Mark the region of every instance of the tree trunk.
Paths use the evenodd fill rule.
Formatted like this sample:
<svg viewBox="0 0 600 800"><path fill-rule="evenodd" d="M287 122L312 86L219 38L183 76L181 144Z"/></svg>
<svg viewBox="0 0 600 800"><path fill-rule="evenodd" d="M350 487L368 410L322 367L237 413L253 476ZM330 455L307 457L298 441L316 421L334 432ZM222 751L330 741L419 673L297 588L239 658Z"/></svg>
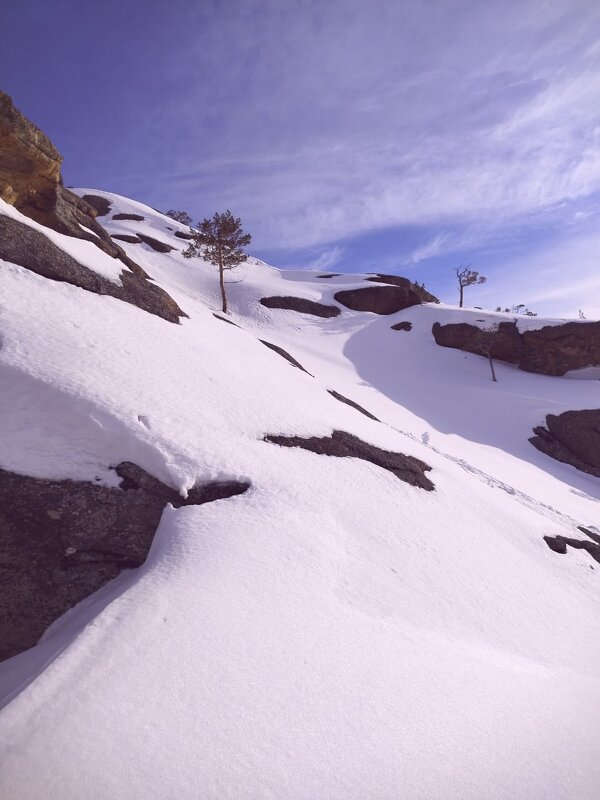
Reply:
<svg viewBox="0 0 600 800"><path fill-rule="evenodd" d="M222 312L227 314L227 300L225 291L224 278L224 268L223 266L221 249L219 246L219 275L220 287L222 302Z"/></svg>
<svg viewBox="0 0 600 800"><path fill-rule="evenodd" d="M463 308L463 296L464 288L462 284L463 283L459 283L460 290L459 307Z"/></svg>
<svg viewBox="0 0 600 800"><path fill-rule="evenodd" d="M490 352L488 352L488 356L493 382L497 382L497 378L496 378L494 366L492 357Z"/></svg>

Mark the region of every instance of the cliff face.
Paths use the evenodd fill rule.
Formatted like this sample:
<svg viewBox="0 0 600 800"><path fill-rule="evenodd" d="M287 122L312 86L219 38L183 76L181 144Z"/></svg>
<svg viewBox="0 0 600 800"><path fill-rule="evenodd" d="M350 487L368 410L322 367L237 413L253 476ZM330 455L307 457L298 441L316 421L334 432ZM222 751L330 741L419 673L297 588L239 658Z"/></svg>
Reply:
<svg viewBox="0 0 600 800"><path fill-rule="evenodd" d="M515 364L524 371L554 376L560 376L571 370L600 365L600 322L578 322L572 321L557 325L550 325L520 333L515 322L501 322L492 345L491 354L494 358ZM436 322L432 329L433 337L438 345L485 356L484 333L478 326L466 323L452 323L442 325Z"/></svg>
<svg viewBox="0 0 600 800"><path fill-rule="evenodd" d="M85 267L79 264L61 272L60 265L63 259L51 259L52 243L42 233L26 230L27 235L20 235L21 223L5 216L0 219L0 258L26 267L55 280L65 281L101 294L112 294L172 322L177 322L183 313L172 299L162 289L148 282L148 274L135 263L96 220L98 209L64 187L61 174L62 156L46 135L17 109L8 95L0 91L0 198L34 221L61 234L91 242L113 258L120 260L126 268L122 274L123 289L94 277L92 281ZM43 268L36 268L44 254L50 256Z"/></svg>
<svg viewBox="0 0 600 800"><path fill-rule="evenodd" d="M13 205L28 216L35 218L34 214L43 214L54 203L55 189L61 185L61 174L62 156L44 133L32 123L16 108L8 95L0 90L0 198Z"/></svg>

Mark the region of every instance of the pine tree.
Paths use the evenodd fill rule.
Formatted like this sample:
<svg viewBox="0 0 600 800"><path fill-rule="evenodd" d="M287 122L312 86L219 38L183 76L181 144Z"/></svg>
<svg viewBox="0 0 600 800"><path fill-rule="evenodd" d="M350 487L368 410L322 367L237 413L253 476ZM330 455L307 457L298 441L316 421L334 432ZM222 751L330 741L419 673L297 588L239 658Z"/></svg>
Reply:
<svg viewBox="0 0 600 800"><path fill-rule="evenodd" d="M211 219L205 219L198 224L188 248L182 252L185 258L200 256L218 268L223 313L227 313L227 299L225 289L224 273L247 260L248 256L243 250L251 241L251 235L243 231L240 218L234 218L228 209L224 214L215 213Z"/></svg>
<svg viewBox="0 0 600 800"><path fill-rule="evenodd" d="M192 218L187 212L179 210L169 210L165 212L165 215L187 226L191 226Z"/></svg>
<svg viewBox="0 0 600 800"><path fill-rule="evenodd" d="M464 288L470 285L478 284L482 284L486 282L486 277L480 276L478 272L471 269L471 264L466 265L460 265L455 271L457 278L460 292L459 301L459 307L463 307L463 302Z"/></svg>

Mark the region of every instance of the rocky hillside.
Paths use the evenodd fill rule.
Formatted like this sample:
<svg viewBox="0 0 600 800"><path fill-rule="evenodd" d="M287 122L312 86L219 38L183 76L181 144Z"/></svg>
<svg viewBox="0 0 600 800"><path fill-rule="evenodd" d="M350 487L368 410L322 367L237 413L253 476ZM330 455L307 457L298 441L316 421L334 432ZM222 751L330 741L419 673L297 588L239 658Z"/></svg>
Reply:
<svg viewBox="0 0 600 800"><path fill-rule="evenodd" d="M394 798L398 797L488 800L597 798L599 786L600 549L598 431L600 373L595 323L523 318L445 305L402 276L355 275L279 270L250 257L227 287L231 314L220 314L218 277L210 263L181 257L190 229L141 203L95 189L64 190L60 176L60 155L3 95L0 122L0 586L1 796L32 798ZM480 331L498 324L501 334L491 351ZM487 354L494 358L497 382L492 382Z"/></svg>

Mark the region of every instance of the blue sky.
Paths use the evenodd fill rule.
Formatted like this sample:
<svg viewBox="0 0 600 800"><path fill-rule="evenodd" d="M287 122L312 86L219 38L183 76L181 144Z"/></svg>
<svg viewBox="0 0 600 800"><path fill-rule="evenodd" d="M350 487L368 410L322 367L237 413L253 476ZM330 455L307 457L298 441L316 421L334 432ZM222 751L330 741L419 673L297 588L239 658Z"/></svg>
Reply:
<svg viewBox="0 0 600 800"><path fill-rule="evenodd" d="M101 3L22 0L0 5L0 85L51 138L63 153L65 183L119 192L159 208L186 208L195 220L230 207L253 235L252 253L277 266L317 268L339 271L387 271L414 277L447 302L456 301L452 268L467 261L489 278L485 285L468 290L467 302L490 307L523 303L544 314L600 316L600 4L593 0L468 0L327 0L173 0L169 3L105 0Z"/></svg>

